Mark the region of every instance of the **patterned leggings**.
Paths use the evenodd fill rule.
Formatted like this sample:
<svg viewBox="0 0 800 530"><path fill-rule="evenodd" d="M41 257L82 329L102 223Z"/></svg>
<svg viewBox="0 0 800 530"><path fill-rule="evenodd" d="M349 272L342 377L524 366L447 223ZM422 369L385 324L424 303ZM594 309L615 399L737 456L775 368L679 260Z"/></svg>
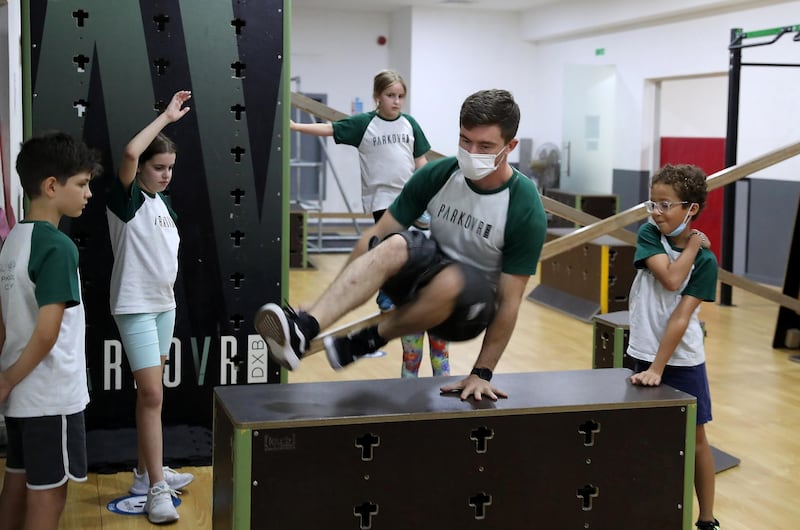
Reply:
<svg viewBox="0 0 800 530"><path fill-rule="evenodd" d="M417 377L423 354L423 344L424 334L407 335L401 338L403 353L403 361L401 369L401 377ZM434 376L449 375L450 371L449 362L449 345L448 341L441 339L430 334L428 334L430 345L430 356L433 373Z"/></svg>

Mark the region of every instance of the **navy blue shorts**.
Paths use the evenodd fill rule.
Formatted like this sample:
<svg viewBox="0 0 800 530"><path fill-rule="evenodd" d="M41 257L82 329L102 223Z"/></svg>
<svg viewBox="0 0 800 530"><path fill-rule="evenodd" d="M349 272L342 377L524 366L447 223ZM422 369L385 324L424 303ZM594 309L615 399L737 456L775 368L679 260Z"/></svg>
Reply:
<svg viewBox="0 0 800 530"><path fill-rule="evenodd" d="M408 303L415 299L418 292L446 267L451 266L458 267L464 279L464 289L459 293L453 312L447 320L427 331L443 339L453 341L462 341L469 340L477 336L487 328L494 316L495 308L495 291L481 271L474 267L454 261L443 254L435 241L429 238L422 231L405 231L398 234L406 240L408 247L408 260L397 274L388 279L381 288L384 293L389 296L396 306Z"/></svg>
<svg viewBox="0 0 800 530"><path fill-rule="evenodd" d="M87 461L84 413L80 412L76 414L18 418L5 417L8 437L6 471L13 473L25 473L28 489L49 489L59 487L69 479L81 482L87 479Z"/></svg>
<svg viewBox="0 0 800 530"><path fill-rule="evenodd" d="M705 363L695 366L676 366L666 365L661 382L674 388L696 397L697 403L697 425L702 425L712 420L712 415L710 393ZM647 370L652 363L636 359L634 371L638 373Z"/></svg>

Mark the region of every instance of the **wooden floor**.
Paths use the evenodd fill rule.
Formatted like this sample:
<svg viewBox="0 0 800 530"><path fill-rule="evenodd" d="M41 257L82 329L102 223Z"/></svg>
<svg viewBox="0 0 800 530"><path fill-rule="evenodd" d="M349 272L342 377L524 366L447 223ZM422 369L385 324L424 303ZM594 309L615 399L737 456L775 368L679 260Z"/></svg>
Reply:
<svg viewBox="0 0 800 530"><path fill-rule="evenodd" d="M742 464L717 475L716 513L725 530L795 529L800 525L800 504L797 500L800 482L800 364L790 361L789 356L800 352L771 349L778 306L734 288L733 306L703 305L700 317L706 322L708 367L712 394L714 420L706 428L712 445L741 459ZM548 371L592 368L592 325L525 300L511 341L496 372ZM116 515L106 509L108 502L123 495L131 483L130 472L114 475L91 475L87 484L70 484L68 506L62 520L63 529L134 529L151 527L144 517ZM305 382L399 377L401 357L399 342L395 341L386 347L388 354L385 358L364 360L341 372L332 372L322 354L304 360L299 370L290 374L290 382ZM311 255L314 269L292 270L290 276L290 302L298 307L310 302L338 271L344 261L343 255ZM198 477L182 497L180 528L211 529L212 483L211 468L188 468ZM478 341L453 344L451 351L452 374L465 374L470 370L477 352ZM373 303L350 316L374 312ZM631 528L647 527L646 521L636 521ZM422 375L430 376L430 365L423 364ZM536 285L538 278L532 278L527 293Z"/></svg>

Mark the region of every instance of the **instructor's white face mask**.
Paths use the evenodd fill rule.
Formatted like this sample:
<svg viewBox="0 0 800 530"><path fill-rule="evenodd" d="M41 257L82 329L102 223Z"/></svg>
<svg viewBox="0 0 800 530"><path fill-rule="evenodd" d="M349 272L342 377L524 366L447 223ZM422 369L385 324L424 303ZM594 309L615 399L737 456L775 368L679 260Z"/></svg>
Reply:
<svg viewBox="0 0 800 530"><path fill-rule="evenodd" d="M458 150L457 159L459 166L467 179L474 180L479 180L487 176L496 170L499 165L495 163L496 158L501 155L506 148L505 145L497 154L472 154L459 146Z"/></svg>

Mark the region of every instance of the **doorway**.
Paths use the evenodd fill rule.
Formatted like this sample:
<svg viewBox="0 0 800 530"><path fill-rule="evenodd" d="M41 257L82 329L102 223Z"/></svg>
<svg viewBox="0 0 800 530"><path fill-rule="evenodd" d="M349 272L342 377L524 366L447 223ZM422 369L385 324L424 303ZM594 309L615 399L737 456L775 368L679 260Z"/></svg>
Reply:
<svg viewBox="0 0 800 530"><path fill-rule="evenodd" d="M564 87L562 173L559 186L561 190L581 194L610 194L612 190L615 118L617 83L616 68L612 66L574 65L566 65L564 76Z"/></svg>

